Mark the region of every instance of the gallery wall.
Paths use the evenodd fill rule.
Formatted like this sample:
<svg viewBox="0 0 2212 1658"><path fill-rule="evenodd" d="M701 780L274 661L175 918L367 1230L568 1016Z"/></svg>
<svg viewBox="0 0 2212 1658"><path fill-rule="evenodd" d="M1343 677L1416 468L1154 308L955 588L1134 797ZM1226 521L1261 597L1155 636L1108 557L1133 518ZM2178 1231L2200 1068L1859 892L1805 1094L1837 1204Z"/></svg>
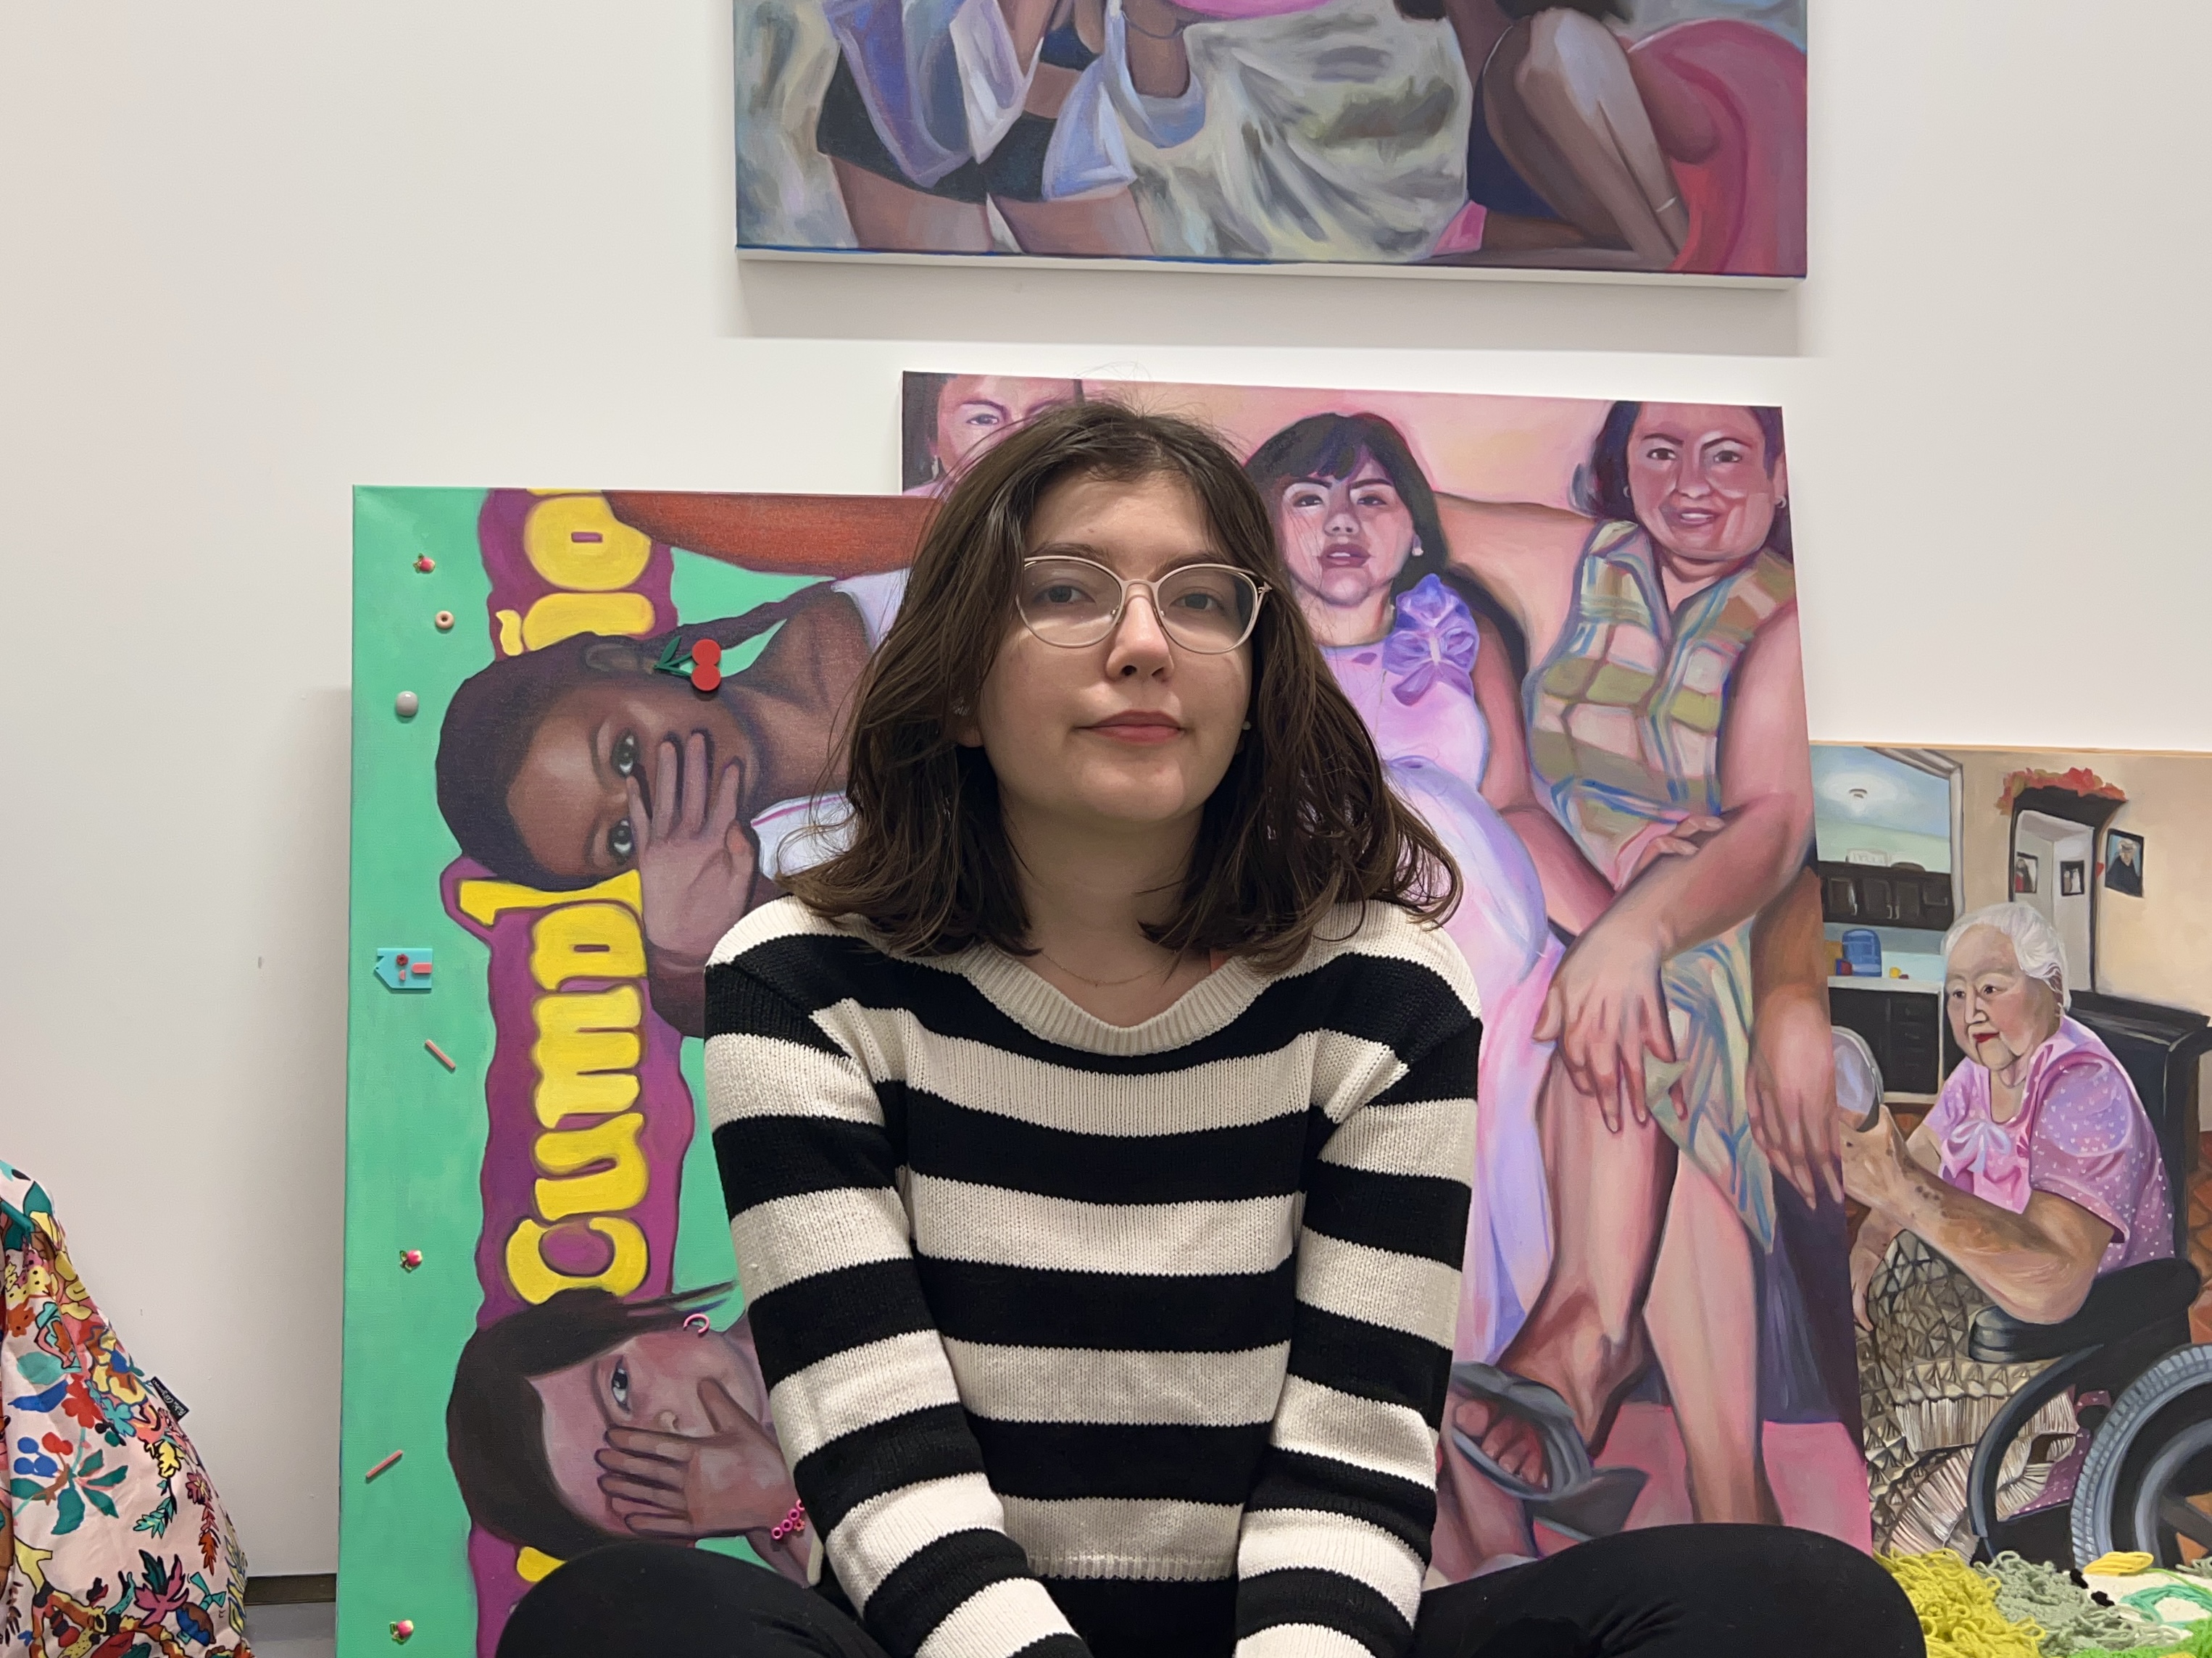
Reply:
<svg viewBox="0 0 2212 1658"><path fill-rule="evenodd" d="M327 1570L334 1561L345 973L347 751L349 491L355 483L567 484L863 491L895 482L896 373L908 367L1352 386L1782 402L1789 416L1814 735L1833 740L2212 750L2212 705L2197 683L2212 586L2203 561L2199 407L2211 327L2199 295L2212 230L2194 207L2212 15L2183 0L2142 0L2120 15L2057 0L1815 0L1812 280L1790 291L1279 276L744 265L732 258L727 1L404 0L336 10L261 0L0 0L0 763L14 785L0 829L0 1153L50 1185L86 1276L136 1353L193 1407L190 1423L263 1573ZM2113 942L2115 987L2150 983L2141 950ZM2159 859L2179 858L2191 824L2138 828Z"/></svg>

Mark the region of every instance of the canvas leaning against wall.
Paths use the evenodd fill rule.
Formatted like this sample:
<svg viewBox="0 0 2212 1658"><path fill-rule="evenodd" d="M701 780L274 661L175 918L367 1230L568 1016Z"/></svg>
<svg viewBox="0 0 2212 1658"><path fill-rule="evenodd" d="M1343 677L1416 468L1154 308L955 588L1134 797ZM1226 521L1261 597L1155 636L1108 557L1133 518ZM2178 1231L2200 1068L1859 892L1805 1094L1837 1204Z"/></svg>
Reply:
<svg viewBox="0 0 2212 1658"><path fill-rule="evenodd" d="M785 1528L790 1491L740 1305L714 1150L701 1128L703 955L732 919L772 893L780 833L822 777L833 715L888 616L884 592L912 549L916 504L897 500L624 495L569 491L366 489L356 495L353 834L340 1651L387 1651L400 1624L441 1652L489 1655L515 1602L561 1560L613 1537L642 1533L746 1555L803 1579L812 1537ZM744 780L641 860L624 792L669 731L698 742L686 764L742 767ZM701 1463L690 1498L616 1510L600 1482L603 1452L649 1455L669 1442L614 1436L628 1424L673 1426Z"/></svg>
<svg viewBox="0 0 2212 1658"><path fill-rule="evenodd" d="M2212 1312L2199 1277L2212 1263L2212 1206L2200 1162L2201 1068L2211 1044L2212 854L2199 829L2212 808L2212 756L1821 745L1814 750L1818 862L1833 1017L1862 1035L1880 1072L1892 1133L1947 1183L2038 1226L2024 1241L2060 1273L2075 1269L2080 1309L2006 1308L2002 1278L1967 1233L1941 1219L1894 1237L1884 1212L1853 1216L1863 1398L1877 1546L1899 1551L2007 1549L2068 1567L2139 1549L2172 1566L2212 1555ZM1944 942L1955 920L2009 902L2039 917L2067 992L2062 1022L2012 1102L1992 1082L2014 1040L1974 1013L1985 969L1968 936L1946 966Z"/></svg>
<svg viewBox="0 0 2212 1658"><path fill-rule="evenodd" d="M735 0L738 246L744 252L1142 259L1202 264L1291 264L1669 273L1686 277L1800 277L1806 272L1806 0Z"/></svg>
<svg viewBox="0 0 2212 1658"><path fill-rule="evenodd" d="M1433 1552L1445 1577L1613 1529L1698 1520L1783 1520L1867 1542L1842 1207L1825 1174L1785 1151L1778 1173L1759 1125L1826 1109L1831 1038L1817 884L1806 867L1814 817L1799 669L1786 452L1778 410L1525 398L914 374L904 384L905 487L936 494L994 436L1054 403L1105 398L1206 423L1239 454L1276 518L1294 603L1304 611L1401 789L1445 840L1469 882L1449 929L1471 963L1485 1006L1478 1160ZM1550 1000L1574 1028L1627 981L1664 985L1665 1057L1635 1065L1652 1121L1599 1084L1605 1045L1593 1039L1564 1057L1537 1035ZM1710 900L1663 964L1653 950L1651 898L1687 867ZM1593 1303L1617 1309L1601 1328L1569 1310ZM1536 1479L1515 1477L1538 1444Z"/></svg>

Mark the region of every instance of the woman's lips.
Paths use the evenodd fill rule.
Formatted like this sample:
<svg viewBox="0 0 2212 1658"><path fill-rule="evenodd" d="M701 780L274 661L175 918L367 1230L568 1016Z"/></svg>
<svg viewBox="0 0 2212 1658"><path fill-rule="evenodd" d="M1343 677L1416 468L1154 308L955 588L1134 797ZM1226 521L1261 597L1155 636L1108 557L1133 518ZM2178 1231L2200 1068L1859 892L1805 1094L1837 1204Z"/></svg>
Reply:
<svg viewBox="0 0 2212 1658"><path fill-rule="evenodd" d="M1326 568L1356 568L1369 563L1370 556L1364 548L1353 544L1337 544L1326 547L1321 556L1321 562Z"/></svg>
<svg viewBox="0 0 2212 1658"><path fill-rule="evenodd" d="M1119 742L1134 744L1157 744L1173 740L1182 733L1180 725L1164 715L1149 714L1133 714L1115 716L1083 729Z"/></svg>

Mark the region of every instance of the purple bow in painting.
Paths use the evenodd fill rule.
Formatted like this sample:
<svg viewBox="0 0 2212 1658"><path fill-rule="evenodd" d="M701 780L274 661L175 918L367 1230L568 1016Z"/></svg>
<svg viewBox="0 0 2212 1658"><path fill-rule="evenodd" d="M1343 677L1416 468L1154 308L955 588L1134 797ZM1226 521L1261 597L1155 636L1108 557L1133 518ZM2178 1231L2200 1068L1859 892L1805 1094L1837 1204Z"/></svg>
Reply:
<svg viewBox="0 0 2212 1658"><path fill-rule="evenodd" d="M1392 695L1407 706L1418 701L1441 675L1448 675L1472 692L1472 671L1480 647L1475 620L1467 604L1433 574L1396 598L1396 623L1383 645L1384 668L1392 679Z"/></svg>

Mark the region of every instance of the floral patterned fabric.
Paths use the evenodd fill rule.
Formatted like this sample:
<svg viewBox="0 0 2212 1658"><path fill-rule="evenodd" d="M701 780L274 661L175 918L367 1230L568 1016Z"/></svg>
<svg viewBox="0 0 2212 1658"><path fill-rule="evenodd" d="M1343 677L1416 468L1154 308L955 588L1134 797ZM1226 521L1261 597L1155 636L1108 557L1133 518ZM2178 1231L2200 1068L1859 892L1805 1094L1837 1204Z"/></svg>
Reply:
<svg viewBox="0 0 2212 1658"><path fill-rule="evenodd" d="M246 1563L198 1457L165 1399L139 1373L76 1273L48 1197L35 1182L0 1162L0 1291L4 1291L4 1335L0 1335L0 1429L4 1429L9 1472L4 1505L0 1505L0 1654L53 1658L196 1658L206 1653L251 1655L243 1633Z"/></svg>

